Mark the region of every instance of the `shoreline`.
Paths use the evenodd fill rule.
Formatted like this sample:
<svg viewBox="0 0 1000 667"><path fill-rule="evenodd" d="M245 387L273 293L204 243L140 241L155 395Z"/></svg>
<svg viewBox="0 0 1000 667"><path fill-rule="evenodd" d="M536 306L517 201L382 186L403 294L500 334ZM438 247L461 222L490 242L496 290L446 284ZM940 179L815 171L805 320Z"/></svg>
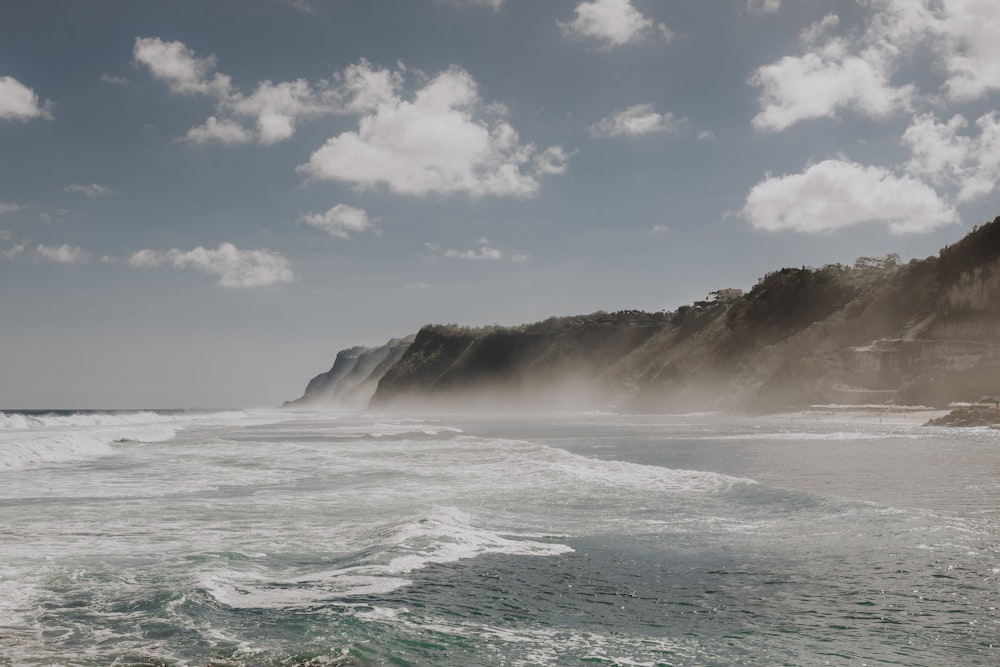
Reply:
<svg viewBox="0 0 1000 667"><path fill-rule="evenodd" d="M925 406L885 405L849 405L829 404L827 405L815 405L793 410L760 416L765 419L791 421L836 422L916 424L923 425L933 419L937 419L950 413L951 409L942 409Z"/></svg>

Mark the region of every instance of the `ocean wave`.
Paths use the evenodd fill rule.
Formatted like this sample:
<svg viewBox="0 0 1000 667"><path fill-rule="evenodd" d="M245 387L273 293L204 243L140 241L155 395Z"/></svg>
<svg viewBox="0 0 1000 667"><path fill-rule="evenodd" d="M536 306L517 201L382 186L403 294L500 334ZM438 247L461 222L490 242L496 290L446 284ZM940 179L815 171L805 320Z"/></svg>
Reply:
<svg viewBox="0 0 1000 667"><path fill-rule="evenodd" d="M103 412L0 413L0 470L40 464L57 463L113 454L115 445L131 442L161 442L173 439L180 428L203 420L237 420L246 414L241 411L206 413L159 413L151 411Z"/></svg>
<svg viewBox="0 0 1000 667"><path fill-rule="evenodd" d="M39 411L17 412L0 412L0 431L7 430L34 429L61 427L126 426L139 424L188 422L190 421L243 419L247 417L247 413L241 410L196 412L180 411L171 411L159 412L151 411L64 411L43 412Z"/></svg>
<svg viewBox="0 0 1000 667"><path fill-rule="evenodd" d="M412 583L408 575L432 565L450 563L487 554L499 554L529 556L554 556L572 552L573 548L560 543L542 542L519 535L499 533L477 525L473 517L455 507L439 507L382 529L383 541L367 548L342 568L307 573L297 577L273 580L260 571L218 570L204 574L200 579L201 587L216 601L230 608L300 608L358 596L384 595Z"/></svg>
<svg viewBox="0 0 1000 667"><path fill-rule="evenodd" d="M706 471L688 470L584 456L551 446L525 441L460 436L455 440L469 446L464 451L448 450L449 458L468 457L467 465L476 467L481 475L488 478L490 474L484 467L495 467L498 482L502 481L507 487L552 488L588 488L592 492L603 490L619 495L637 491L686 495L722 492L738 485L756 484L755 480Z"/></svg>

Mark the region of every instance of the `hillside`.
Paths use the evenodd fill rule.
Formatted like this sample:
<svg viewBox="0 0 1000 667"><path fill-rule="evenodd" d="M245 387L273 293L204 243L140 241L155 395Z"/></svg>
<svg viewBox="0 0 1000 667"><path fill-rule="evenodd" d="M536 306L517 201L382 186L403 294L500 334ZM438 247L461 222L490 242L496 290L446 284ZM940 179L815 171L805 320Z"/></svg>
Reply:
<svg viewBox="0 0 1000 667"><path fill-rule="evenodd" d="M616 407L623 410L664 411L703 409L772 410L821 403L893 403L944 406L953 401L974 401L985 394L1000 394L1000 220L996 218L934 256L900 265L896 256L858 259L854 264L780 269L766 275L747 293L727 289L673 312L647 313L628 311L559 318L517 327L470 328L429 324L408 340L373 350L342 352L330 373L314 378L301 401L326 406L357 389L359 361L367 354L381 363L365 365L362 373L372 393L355 391L353 405L370 395L370 408L511 409L582 409Z"/></svg>

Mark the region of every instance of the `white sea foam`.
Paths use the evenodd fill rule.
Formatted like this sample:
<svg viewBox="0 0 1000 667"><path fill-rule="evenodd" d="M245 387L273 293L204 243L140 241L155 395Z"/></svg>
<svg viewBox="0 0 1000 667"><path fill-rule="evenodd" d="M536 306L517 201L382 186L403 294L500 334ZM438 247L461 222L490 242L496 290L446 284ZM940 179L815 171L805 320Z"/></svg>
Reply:
<svg viewBox="0 0 1000 667"><path fill-rule="evenodd" d="M48 413L28 414L15 412L9 413L0 412L0 430L13 429L32 429L60 427L126 426L159 423L177 423L211 421L215 422L248 421L250 414L241 410L212 412L165 412L143 411ZM269 423L277 418L269 415L261 423Z"/></svg>
<svg viewBox="0 0 1000 667"><path fill-rule="evenodd" d="M424 567L433 563L446 563L478 556L487 553L536 556L551 556L572 552L573 548L560 544L545 543L514 536L506 537L490 530L475 527L469 515L453 507L437 508L427 516L402 526L393 537L393 541L404 554L396 556L385 566L385 571L392 574L404 574Z"/></svg>
<svg viewBox="0 0 1000 667"><path fill-rule="evenodd" d="M582 486L591 490L612 490L617 494L628 494L630 489L659 493L694 494L724 491L736 485L755 484L754 480L705 471L687 470L622 461L591 458L556 448L528 442L499 439L484 439L462 436L456 440L470 445L468 452L470 465L488 465L492 460L500 473L512 478L504 482L540 488L551 486L564 489L567 484L577 487ZM453 449L448 456L455 456Z"/></svg>
<svg viewBox="0 0 1000 667"><path fill-rule="evenodd" d="M111 440L78 433L67 432L61 433L33 434L27 437L17 438L0 438L0 469L19 468L35 464L61 462L96 456L112 454Z"/></svg>
<svg viewBox="0 0 1000 667"><path fill-rule="evenodd" d="M258 569L252 571L218 570L203 575L200 580L201 587L220 603L233 608L300 608L356 596L383 595L410 584L411 580L406 575L434 564L451 563L489 553L530 556L553 556L573 552L569 546L526 539L519 535L502 535L486 528L476 527L470 515L453 507L440 507L427 514L402 523L389 532L387 541L368 550L372 552L362 563L339 569L313 572L292 578L270 579Z"/></svg>
<svg viewBox="0 0 1000 667"><path fill-rule="evenodd" d="M245 416L244 412L204 413L165 413L145 412L45 414L0 413L0 470L40 464L56 463L112 454L116 443L135 442L162 442L174 438L181 427L208 420L235 420Z"/></svg>
<svg viewBox="0 0 1000 667"><path fill-rule="evenodd" d="M0 568L0 628L12 628L22 625L25 621L26 613L29 609L29 602L37 592L36 586L28 581L25 572L18 568Z"/></svg>

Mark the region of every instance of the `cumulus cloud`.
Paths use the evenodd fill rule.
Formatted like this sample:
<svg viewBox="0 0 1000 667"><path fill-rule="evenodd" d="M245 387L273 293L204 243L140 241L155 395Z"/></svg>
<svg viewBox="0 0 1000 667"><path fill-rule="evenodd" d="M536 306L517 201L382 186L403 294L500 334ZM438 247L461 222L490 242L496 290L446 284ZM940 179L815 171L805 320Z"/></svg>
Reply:
<svg viewBox="0 0 1000 667"><path fill-rule="evenodd" d="M991 193L1000 185L1000 113L994 111L981 116L976 122L978 137L960 133L968 128L968 121L962 115L956 115L946 122L940 122L934 114L917 116L903 135L903 143L911 148L912 156L906 167L910 172L926 177L938 185L958 188L957 197L958 202L967 202Z"/></svg>
<svg viewBox="0 0 1000 667"><path fill-rule="evenodd" d="M940 226L959 223L958 213L930 187L909 175L899 176L882 167L866 166L843 159L830 159L810 166L802 173L767 178L753 187L748 196L742 214L755 229L770 231L787 230L810 233L829 232L869 222L886 222L891 232L899 234L928 232Z"/></svg>
<svg viewBox="0 0 1000 667"><path fill-rule="evenodd" d="M758 129L780 131L798 122L811 119L833 117L840 109L850 109L869 116L878 117L910 109L915 100L936 97L951 103L973 100L1000 88L1000 42L995 36L1000 33L1000 5L993 0L858 0L866 12L865 29L843 35L831 34L840 21L836 15L829 15L804 30L801 37L806 52L799 55L787 56L757 69L750 78L750 84L761 87L760 112L753 120ZM929 88L919 90L911 84L899 85L893 79L915 57L928 55L933 59L943 77Z"/></svg>
<svg viewBox="0 0 1000 667"><path fill-rule="evenodd" d="M155 78L165 81L173 92L190 94L197 93L227 96L233 87L230 77L219 73L213 73L217 62L214 56L199 58L184 43L177 41L168 42L155 37L140 37L135 40L133 55L137 62L146 66Z"/></svg>
<svg viewBox="0 0 1000 667"><path fill-rule="evenodd" d="M562 172L566 156L558 146L539 152L533 144L521 144L517 131L502 118L487 119L499 110L481 102L476 83L468 72L453 66L431 79L408 100L398 93L397 78L384 71L374 71L366 62L349 69L346 79L351 109L364 109L357 131L350 131L331 138L297 169L313 179L341 181L363 187L386 186L393 192L411 195L464 193L474 197L489 195L529 196L540 187L536 175Z"/></svg>
<svg viewBox="0 0 1000 667"><path fill-rule="evenodd" d="M299 79L292 82L285 82L274 84L270 81L262 81L250 96L234 96L228 103L236 114L252 117L256 119L258 137L261 143L269 144L290 138L294 133L296 120L328 111L327 105L321 102L317 95L306 81Z"/></svg>
<svg viewBox="0 0 1000 667"><path fill-rule="evenodd" d="M309 0L285 0L285 4L304 13L311 15L317 14L317 12L312 4Z"/></svg>
<svg viewBox="0 0 1000 667"><path fill-rule="evenodd" d="M588 0L578 4L575 9L575 18L568 22L559 22L560 27L567 33L600 40L609 48L642 40L654 27L654 22L634 8L630 0ZM658 28L663 37L669 41L673 34L665 24L660 24Z"/></svg>
<svg viewBox="0 0 1000 667"><path fill-rule="evenodd" d="M762 14L776 13L781 10L782 0L747 0L747 8L751 13Z"/></svg>
<svg viewBox="0 0 1000 667"><path fill-rule="evenodd" d="M569 156L563 148L558 146L552 146L535 155L533 159L534 172L539 175L556 175L565 173L568 165Z"/></svg>
<svg viewBox="0 0 1000 667"><path fill-rule="evenodd" d="M121 76L102 73L99 78L100 81L114 85L125 86L131 85L132 82L128 79Z"/></svg>
<svg viewBox="0 0 1000 667"><path fill-rule="evenodd" d="M0 257L7 259L11 259L25 251L25 244L18 244L0 252Z"/></svg>
<svg viewBox="0 0 1000 667"><path fill-rule="evenodd" d="M195 143L217 142L228 145L246 143L254 139L266 145L293 137L298 120L322 114L344 112L340 97L323 82L317 90L301 78L295 81L274 83L268 80L260 82L251 94L245 95L235 88L229 76L215 71L216 61L214 56L200 57L182 42L167 42L156 37L136 38L134 57L137 62L147 67L155 78L165 81L172 92L182 94L204 94L216 99L217 113L187 133L184 138ZM235 117L250 118L256 126L256 134L251 134Z"/></svg>
<svg viewBox="0 0 1000 667"><path fill-rule="evenodd" d="M253 140L253 135L237 122L224 119L220 120L211 115L204 124L192 128L185 134L185 139L193 143L202 144L216 142L227 145L234 145L246 143Z"/></svg>
<svg viewBox="0 0 1000 667"><path fill-rule="evenodd" d="M300 120L327 114L360 115L359 128L330 138L298 171L316 180L336 180L362 187L386 186L396 193L415 195L464 193L469 195L528 196L537 192L540 176L564 173L569 155L559 146L543 148L521 143L517 132L503 117L506 111L502 105L483 103L472 75L455 65L426 81L411 97L403 94L405 68L401 63L396 71L375 67L363 59L329 80L313 85L302 79L286 82L261 81L249 96L236 89L228 76L215 72L215 57L199 57L182 42L167 42L153 37L136 39L134 58L176 93L198 93L215 97L217 112L204 123L189 130L183 139L195 143L215 142L232 145L256 141L266 145L292 137ZM256 128L252 134L239 119L252 119Z"/></svg>
<svg viewBox="0 0 1000 667"><path fill-rule="evenodd" d="M942 52L943 63L948 75L946 90L952 100L976 99L989 92L1000 88L1000 40L996 39L1000 32L1000 5L993 0L948 0L938 12L928 12L928 31L939 36L943 43ZM899 4L905 0L894 0ZM921 0L926 4L930 0Z"/></svg>
<svg viewBox="0 0 1000 667"><path fill-rule="evenodd" d="M500 9L503 4L504 0L456 0L465 4L486 6L490 7L496 11Z"/></svg>
<svg viewBox="0 0 1000 667"><path fill-rule="evenodd" d="M591 136L600 137L627 136L632 137L653 133L676 131L682 121L678 119L670 112L663 114L656 112L652 104L638 104L603 119L590 127Z"/></svg>
<svg viewBox="0 0 1000 667"><path fill-rule="evenodd" d="M87 253L80 248L66 244L58 246L47 246L40 244L35 247L35 255L37 258L64 264L77 263L81 263L87 261L88 257Z"/></svg>
<svg viewBox="0 0 1000 667"><path fill-rule="evenodd" d="M73 184L62 189L66 192L77 193L93 198L110 195L113 192L107 187L94 183L89 185Z"/></svg>
<svg viewBox="0 0 1000 667"><path fill-rule="evenodd" d="M494 247L487 238L481 238L476 241L478 247L464 250L449 249L443 248L437 244L425 243L425 247L434 253L439 253L447 258L480 261L480 260L495 261L504 259L504 254L501 250ZM516 262L527 261L528 255L516 255L510 259Z"/></svg>
<svg viewBox="0 0 1000 667"><path fill-rule="evenodd" d="M2 215L14 212L20 210L21 206L17 204L11 203L6 203L0 202L0 215Z"/></svg>
<svg viewBox="0 0 1000 667"><path fill-rule="evenodd" d="M0 120L9 119L25 121L37 118L51 118L51 102L40 103L38 95L31 89L12 77L8 76L0 76Z"/></svg>
<svg viewBox="0 0 1000 667"><path fill-rule="evenodd" d="M265 250L240 250L231 243L223 242L214 251L200 246L190 251L182 251L175 248L163 253L149 249L137 251L127 261L133 267L154 268L164 266L180 269L190 268L205 273L219 276L218 285L229 288L241 288L264 287L292 281L294 277L287 259L280 254Z"/></svg>
<svg viewBox="0 0 1000 667"><path fill-rule="evenodd" d="M370 218L365 210L342 204L338 204L323 213L311 213L304 216L300 219L307 224L339 238L348 239L353 234L375 229L375 221Z"/></svg>
<svg viewBox="0 0 1000 667"><path fill-rule="evenodd" d="M882 54L872 50L856 56L845 39L832 39L820 48L800 56L787 56L773 63L758 68L750 78L751 84L762 88L760 102L762 109L753 119L754 128L771 131L781 131L803 120L834 117L840 108L850 108L870 116L885 116L897 110L908 108L913 92L912 85L897 87L890 83L891 70Z"/></svg>

